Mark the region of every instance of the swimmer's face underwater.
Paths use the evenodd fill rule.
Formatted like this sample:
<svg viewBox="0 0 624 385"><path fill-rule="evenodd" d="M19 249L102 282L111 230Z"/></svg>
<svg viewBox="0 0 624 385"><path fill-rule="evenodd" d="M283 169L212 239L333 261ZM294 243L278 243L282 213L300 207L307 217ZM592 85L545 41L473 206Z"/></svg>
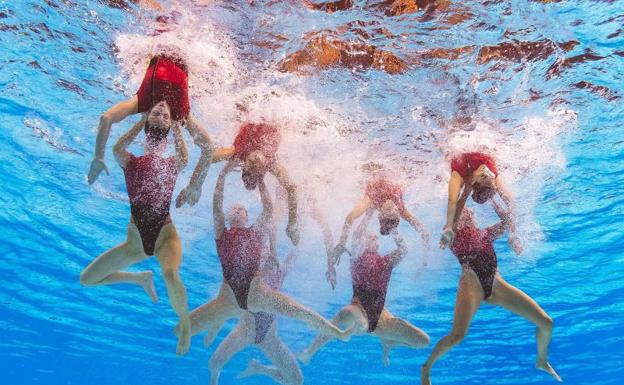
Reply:
<svg viewBox="0 0 624 385"><path fill-rule="evenodd" d="M149 113L147 119L147 126L149 130L162 131L168 131L172 124L170 107L168 105L165 101L161 101L152 108Z"/></svg>
<svg viewBox="0 0 624 385"><path fill-rule="evenodd" d="M490 199L494 195L495 189L495 174L484 164L480 166L473 172L472 179L473 195L472 193L473 200L477 203L483 203Z"/></svg>
<svg viewBox="0 0 624 385"><path fill-rule="evenodd" d="M254 190L266 171L267 165L267 161L265 156L259 151L254 151L249 154L245 160L242 171L242 179L245 186L247 190Z"/></svg>
<svg viewBox="0 0 624 385"><path fill-rule="evenodd" d="M144 130L146 135L145 148L146 153L163 153L166 149L167 141L167 137L172 123L170 115L170 108L164 100L154 106L149 112Z"/></svg>
<svg viewBox="0 0 624 385"><path fill-rule="evenodd" d="M376 234L372 232L368 232L366 235L365 240L365 249L368 253L369 252L377 253L379 248L379 240L377 234Z"/></svg>
<svg viewBox="0 0 624 385"><path fill-rule="evenodd" d="M246 227L248 220L248 216L247 209L241 204L235 204L229 210L227 219L231 228L242 228Z"/></svg>
<svg viewBox="0 0 624 385"><path fill-rule="evenodd" d="M378 216L380 228L380 233L383 235L387 235L394 229L399 225L400 219L400 215L399 210L395 203L389 200L382 205L382 206L379 210Z"/></svg>

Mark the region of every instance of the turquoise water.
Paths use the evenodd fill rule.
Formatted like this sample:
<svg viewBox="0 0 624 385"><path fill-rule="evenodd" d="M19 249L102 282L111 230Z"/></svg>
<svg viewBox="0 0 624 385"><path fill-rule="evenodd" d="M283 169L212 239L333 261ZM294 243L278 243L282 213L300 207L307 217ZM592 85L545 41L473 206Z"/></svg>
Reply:
<svg viewBox="0 0 624 385"><path fill-rule="evenodd" d="M3 383L20 384L207 384L207 361L217 344L207 350L197 336L188 355L176 358L172 328L176 321L160 277L156 283L161 299L153 306L139 288L127 286L84 288L78 284L79 273L95 256L123 240L129 213L123 178L108 149L107 159L111 174L90 187L85 180L100 112L135 91L152 45L157 39L182 45L190 55L192 107L212 135L224 145L234 136L242 102L250 118L267 117L283 125L284 137L280 154L296 181L308 184L319 199L336 235L350 205L359 197L366 176L360 166L370 159L387 165L403 180L407 190L406 201L436 239L443 222L448 169L444 155L458 148L474 146L477 140L496 152L508 182L519 202L526 254L516 258L502 241L496 244L502 276L537 300L556 322L549 358L567 384L620 384L624 379L623 358L624 312L623 199L620 193L624 179L624 111L622 107L624 64L624 3L617 1L556 2L498 1L451 2L449 10L389 17L369 6L376 2L358 1L352 9L331 14L310 11L298 2L260 2L253 8L243 2L215 2L208 6L186 4L174 32L150 39L149 16L138 17L134 5L119 9L120 1L0 1L0 178L0 254L0 347ZM485 305L479 311L465 340L432 369L434 384L539 384L553 381L533 368L535 354L533 326L501 309ZM430 251L431 269L416 277L423 252L417 236L403 227L411 250L391 281L387 305L393 313L424 329L436 343L450 328L459 268L451 254L436 250ZM420 366L431 350L396 349L388 369L381 365L379 342L365 336L328 344L303 370L306 384L418 383ZM325 30L344 40L358 40L390 51L412 64L402 76L369 69L336 68L301 76L276 72L278 60L304 46L309 32ZM222 278L212 239L211 202L216 166L209 175L200 204L171 212L183 240L184 260L181 270L192 309L216 294ZM334 293L324 279L324 255L315 226L304 221L302 253L293 272L286 280L284 291L330 318L351 298L347 264L339 266L339 286ZM479 63L476 57L480 47L515 41L547 42L537 55ZM280 319L280 335L295 352L304 348L315 335L302 323ZM250 358L262 358L254 347L237 355L224 369L220 383L270 383L265 378L234 379ZM475 46L475 50L454 60L427 58L427 50ZM470 131L445 123L458 116L472 117ZM241 191L228 196L229 201L255 202L254 196ZM131 124L130 120L114 127L110 144ZM549 42L579 42L569 53ZM138 266L161 272L157 262L150 260ZM490 212L479 212L482 224L494 221ZM176 189L181 189L192 171L188 166ZM230 321L218 341L236 324ZM193 147L190 159L196 160L199 152ZM451 25L462 14L465 21Z"/></svg>

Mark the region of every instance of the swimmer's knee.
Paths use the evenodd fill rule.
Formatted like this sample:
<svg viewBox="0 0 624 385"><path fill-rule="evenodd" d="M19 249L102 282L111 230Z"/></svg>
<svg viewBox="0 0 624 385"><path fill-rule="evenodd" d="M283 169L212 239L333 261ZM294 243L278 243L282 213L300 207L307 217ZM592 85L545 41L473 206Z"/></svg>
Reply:
<svg viewBox="0 0 624 385"><path fill-rule="evenodd" d="M163 267L162 273L165 280L169 282L179 281L179 274L177 268L166 266L167 267Z"/></svg>
<svg viewBox="0 0 624 385"><path fill-rule="evenodd" d="M449 338L452 345L456 345L462 342L466 335L467 331L465 330L462 330L458 331L454 331L449 334Z"/></svg>
<svg viewBox="0 0 624 385"><path fill-rule="evenodd" d="M548 332L551 332L553 328L553 320L550 316L546 315L541 321L541 325L539 325L542 329Z"/></svg>
<svg viewBox="0 0 624 385"><path fill-rule="evenodd" d="M421 337L423 346L428 346L430 343L430 339L429 335L423 332Z"/></svg>
<svg viewBox="0 0 624 385"><path fill-rule="evenodd" d="M84 269L80 274L80 284L84 286L93 286L97 283L96 282L91 274L89 274L88 270Z"/></svg>
<svg viewBox="0 0 624 385"><path fill-rule="evenodd" d="M100 117L100 122L103 124L107 124L112 123L112 114L108 111L107 111L103 113L102 114Z"/></svg>

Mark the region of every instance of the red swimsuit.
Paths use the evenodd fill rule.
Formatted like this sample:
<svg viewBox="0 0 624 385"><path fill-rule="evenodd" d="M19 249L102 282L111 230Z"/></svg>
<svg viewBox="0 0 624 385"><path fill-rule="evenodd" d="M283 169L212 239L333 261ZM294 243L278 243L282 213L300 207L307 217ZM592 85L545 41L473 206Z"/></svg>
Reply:
<svg viewBox="0 0 624 385"><path fill-rule="evenodd" d="M247 228L237 228L225 229L220 238L216 240L217 252L221 262L224 278L234 292L238 304L241 309L247 309L247 299L251 282L255 276L259 274L262 254L262 238L260 233L252 227Z"/></svg>
<svg viewBox="0 0 624 385"><path fill-rule="evenodd" d="M353 293L353 301L361 304L365 311L368 319L369 326L368 331L372 332L376 329L379 319L384 307L386 295L393 266L389 263L390 259L373 252L365 251L361 256L351 262L351 270Z"/></svg>
<svg viewBox="0 0 624 385"><path fill-rule="evenodd" d="M131 207L132 218L140 233L144 251L148 255L153 255L156 241L160 231L167 221L174 188L178 173L176 157L165 158L155 155L134 156L130 153L130 158L124 169L126 184Z"/></svg>
<svg viewBox="0 0 624 385"><path fill-rule="evenodd" d="M163 100L167 102L171 112L171 118L176 121L186 119L190 111L188 91L188 76L186 66L182 60L171 56L162 54L154 57L151 61L137 94L138 100L138 112L147 112L155 105Z"/></svg>
<svg viewBox="0 0 624 385"><path fill-rule="evenodd" d="M452 159L451 164L451 170L459 173L462 177L465 180L470 178L474 170L484 164L498 177L498 172L495 160L490 156L486 154L477 152L473 152L471 153L464 153Z"/></svg>
<svg viewBox="0 0 624 385"><path fill-rule="evenodd" d="M465 226L457 230L455 238L451 246L451 250L462 266L471 268L476 274L484 291L484 299L490 297L497 268L497 259L493 244L496 234L502 231L503 224L500 223L485 229L480 229L474 226Z"/></svg>
<svg viewBox="0 0 624 385"><path fill-rule="evenodd" d="M373 208L379 210L388 199L395 203L399 210L404 210L403 193L402 187L385 179L378 179L368 183L366 187L366 195L371 200Z"/></svg>
<svg viewBox="0 0 624 385"><path fill-rule="evenodd" d="M234 158L244 162L249 154L257 150L261 151L270 164L276 162L278 149L281 138L277 127L262 123L258 124L248 123L241 127L234 141Z"/></svg>

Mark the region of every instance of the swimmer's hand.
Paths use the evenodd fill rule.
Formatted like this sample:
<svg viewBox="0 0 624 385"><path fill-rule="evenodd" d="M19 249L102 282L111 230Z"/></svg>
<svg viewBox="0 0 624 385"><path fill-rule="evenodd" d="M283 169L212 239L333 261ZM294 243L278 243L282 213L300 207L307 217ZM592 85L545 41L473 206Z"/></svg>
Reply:
<svg viewBox="0 0 624 385"><path fill-rule="evenodd" d="M508 243L511 248L517 255L521 255L523 252L523 247L519 237L514 234L511 234L508 239Z"/></svg>
<svg viewBox="0 0 624 385"><path fill-rule="evenodd" d="M93 158L92 162L91 163L89 172L88 177L88 182L89 184L93 184L97 179L99 175L102 171L105 171L107 175L109 175L109 171L103 159L104 158Z"/></svg>
<svg viewBox="0 0 624 385"><path fill-rule="evenodd" d="M330 266L327 271L325 275L327 280L330 284L333 290L335 289L337 282L336 276L336 272L334 266Z"/></svg>
<svg viewBox="0 0 624 385"><path fill-rule="evenodd" d="M287 224L286 231L287 235L291 241L295 246L298 245L300 239L300 235L298 225L296 221L289 221L288 226Z"/></svg>
<svg viewBox="0 0 624 385"><path fill-rule="evenodd" d="M423 243L426 249L430 249L430 241L429 234L426 230L422 230L421 233L421 237L423 241Z"/></svg>
<svg viewBox="0 0 624 385"><path fill-rule="evenodd" d="M340 243L334 248L331 258L334 262L335 260L335 265L339 265L340 263L340 258L342 254L346 251L346 248L344 244Z"/></svg>
<svg viewBox="0 0 624 385"><path fill-rule="evenodd" d="M201 196L202 191L201 186L197 186L194 184L190 184L181 191L176 200L176 208L180 208L187 202L190 206L194 206L199 200Z"/></svg>
<svg viewBox="0 0 624 385"><path fill-rule="evenodd" d="M452 228L448 226L445 226L442 233L440 241L440 249L444 249L452 243L455 237L455 234Z"/></svg>

